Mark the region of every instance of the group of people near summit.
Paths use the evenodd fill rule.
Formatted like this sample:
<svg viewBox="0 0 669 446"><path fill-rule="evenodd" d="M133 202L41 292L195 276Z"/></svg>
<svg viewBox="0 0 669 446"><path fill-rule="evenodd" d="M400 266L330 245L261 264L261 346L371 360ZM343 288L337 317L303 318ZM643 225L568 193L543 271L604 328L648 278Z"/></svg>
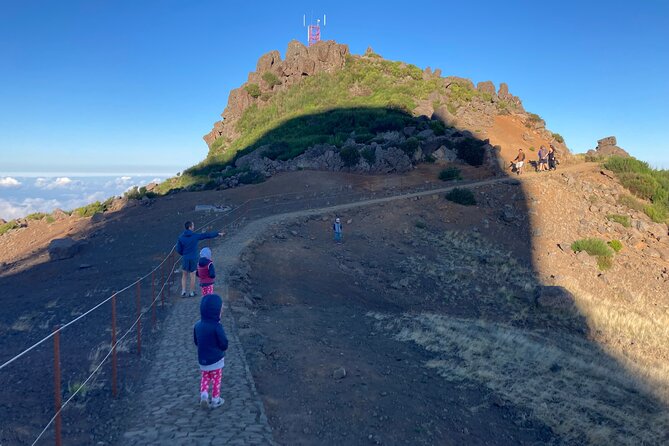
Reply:
<svg viewBox="0 0 669 446"><path fill-rule="evenodd" d="M551 143L548 150L543 144L537 153L538 159L536 162L536 171L539 172L552 170L556 169L559 162L555 148ZM526 155L523 149L520 148L516 157L511 163L510 167L515 169L516 173L519 175L523 173L526 162Z"/></svg>
<svg viewBox="0 0 669 446"><path fill-rule="evenodd" d="M198 278L202 296L200 303L200 320L194 325L193 332L194 342L197 347L199 367L201 372L199 404L204 408L218 408L225 402L221 395L221 385L222 373L225 363L225 353L228 348L228 340L221 319L223 312L223 302L221 296L214 293L216 274L212 258L212 250L207 247L200 249L198 258L198 244L202 240L223 236L225 232L216 232L194 233L195 226L192 221L186 221L185 230L179 235L175 249L178 254L182 256L181 298L195 297L195 283ZM333 224L334 241L338 244L342 244L343 228L340 218L336 218ZM209 390L210 386L212 391L210 399Z"/></svg>

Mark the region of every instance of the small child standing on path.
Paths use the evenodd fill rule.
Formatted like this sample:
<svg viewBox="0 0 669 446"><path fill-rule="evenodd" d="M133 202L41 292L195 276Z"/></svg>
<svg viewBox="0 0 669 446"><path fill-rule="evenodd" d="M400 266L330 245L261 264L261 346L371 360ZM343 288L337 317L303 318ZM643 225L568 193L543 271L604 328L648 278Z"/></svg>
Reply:
<svg viewBox="0 0 669 446"><path fill-rule="evenodd" d="M201 319L194 325L194 342L198 349L198 360L201 372L200 395L200 405L204 408L216 408L222 405L224 401L220 396L221 379L224 362L225 352L228 348L228 340L220 320L222 312L222 298L215 294L210 294L203 297L200 304ZM212 386L212 397L210 403L208 390L210 382Z"/></svg>
<svg viewBox="0 0 669 446"><path fill-rule="evenodd" d="M201 250L196 272L196 276L199 278L202 296L205 296L214 293L214 284L216 275L212 258L212 253L210 248L206 247Z"/></svg>
<svg viewBox="0 0 669 446"><path fill-rule="evenodd" d="M334 223L333 226L334 235L334 239L336 243L340 244L342 240L342 226L340 218L336 218Z"/></svg>

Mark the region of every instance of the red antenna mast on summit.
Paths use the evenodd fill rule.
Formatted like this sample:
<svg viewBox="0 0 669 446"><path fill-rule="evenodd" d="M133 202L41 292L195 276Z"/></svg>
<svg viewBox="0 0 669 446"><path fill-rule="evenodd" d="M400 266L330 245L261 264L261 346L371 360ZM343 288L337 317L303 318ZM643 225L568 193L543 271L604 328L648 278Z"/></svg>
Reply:
<svg viewBox="0 0 669 446"><path fill-rule="evenodd" d="M306 24L306 13L303 17L303 26L308 28L307 41L308 39L308 46L311 46L316 43L320 41L321 37L321 28L320 24L321 20L319 19L316 20L315 25L312 21L308 26ZM326 15L323 15L323 26L326 26Z"/></svg>

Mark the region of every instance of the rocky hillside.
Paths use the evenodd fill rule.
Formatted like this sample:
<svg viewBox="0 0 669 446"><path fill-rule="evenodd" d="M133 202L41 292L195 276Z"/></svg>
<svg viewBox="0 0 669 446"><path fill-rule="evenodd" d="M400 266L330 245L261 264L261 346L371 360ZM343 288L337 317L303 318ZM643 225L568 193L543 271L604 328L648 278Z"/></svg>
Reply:
<svg viewBox="0 0 669 446"><path fill-rule="evenodd" d="M277 171L303 169L345 170L355 172L403 172L419 162L441 160L496 167L498 160L510 158L520 146L533 151L541 145L554 144L563 157L568 157L569 151L560 135L550 132L540 116L525 111L519 98L511 94L507 85L502 82L497 90L491 80L474 84L471 80L453 76L442 76L441 69L422 69L410 64L386 60L370 49L362 56L351 55L347 46L333 41L324 41L308 48L295 40L289 43L284 60L276 49L262 56L245 84L231 91L222 118L204 138L210 149L206 160L163 185L162 191L181 188L226 188L242 183L257 182Z"/></svg>

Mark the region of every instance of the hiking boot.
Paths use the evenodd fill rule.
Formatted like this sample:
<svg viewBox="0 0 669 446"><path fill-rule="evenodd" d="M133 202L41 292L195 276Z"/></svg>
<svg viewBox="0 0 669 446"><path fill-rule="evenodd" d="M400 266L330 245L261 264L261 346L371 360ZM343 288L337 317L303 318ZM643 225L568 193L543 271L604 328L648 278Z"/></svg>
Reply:
<svg viewBox="0 0 669 446"><path fill-rule="evenodd" d="M181 293L181 297L183 298L187 297L187 295L185 291L182 291Z"/></svg>
<svg viewBox="0 0 669 446"><path fill-rule="evenodd" d="M189 294L189 297L195 297L195 292L191 291Z"/></svg>
<svg viewBox="0 0 669 446"><path fill-rule="evenodd" d="M220 398L216 398L212 399L211 403L209 406L211 409L216 408L222 406L224 402L224 399L219 397Z"/></svg>

